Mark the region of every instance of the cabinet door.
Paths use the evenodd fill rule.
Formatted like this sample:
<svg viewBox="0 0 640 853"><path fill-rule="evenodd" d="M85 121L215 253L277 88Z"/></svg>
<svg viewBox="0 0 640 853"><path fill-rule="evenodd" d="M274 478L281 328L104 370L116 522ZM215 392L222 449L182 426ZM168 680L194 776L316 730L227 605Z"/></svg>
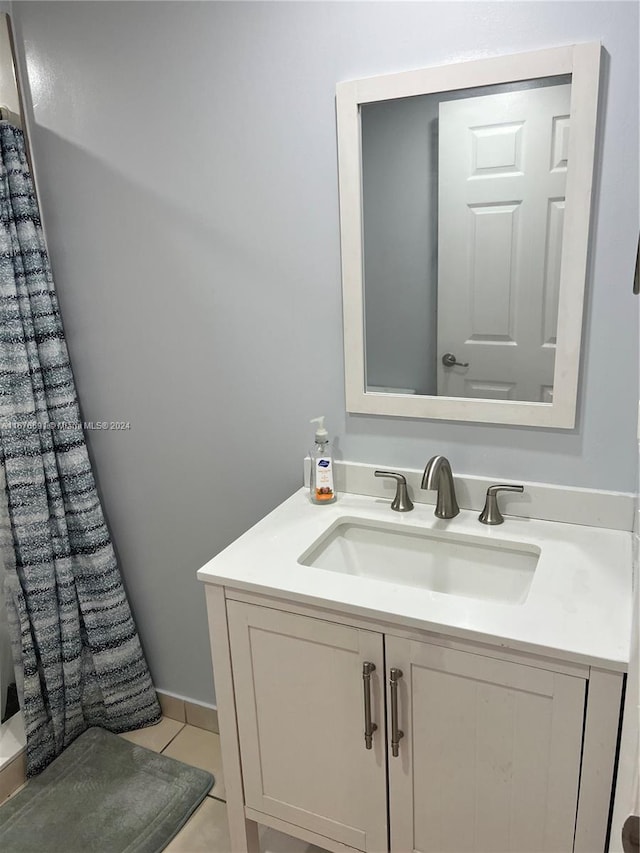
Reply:
<svg viewBox="0 0 640 853"><path fill-rule="evenodd" d="M528 666L428 644L391 637L386 638L386 665L403 670L399 685L399 728L404 731L397 759L389 755L391 851L406 853L567 853L572 850L577 804L585 694L585 680Z"/></svg>
<svg viewBox="0 0 640 853"><path fill-rule="evenodd" d="M246 806L356 848L377 853L388 850L385 753L383 635L266 608L230 601L227 608L245 799ZM372 720L377 723L372 749L365 749L363 664L368 661L377 667L371 678Z"/></svg>

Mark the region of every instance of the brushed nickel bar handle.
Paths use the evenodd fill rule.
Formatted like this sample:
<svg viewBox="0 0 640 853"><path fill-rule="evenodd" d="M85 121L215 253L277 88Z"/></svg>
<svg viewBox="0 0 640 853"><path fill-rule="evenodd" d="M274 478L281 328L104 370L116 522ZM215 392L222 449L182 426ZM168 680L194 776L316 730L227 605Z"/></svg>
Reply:
<svg viewBox="0 0 640 853"><path fill-rule="evenodd" d="M372 747L373 734L377 729L377 725L371 719L371 673L377 669L372 662L364 662L362 675L363 679L364 695L364 707L365 729L364 733L365 741L365 748L369 751Z"/></svg>
<svg viewBox="0 0 640 853"><path fill-rule="evenodd" d="M391 724L392 732L391 737L392 753L393 757L398 757L399 753L399 742L405 734L398 728L398 683L403 674L402 670L395 668L390 668L390 675L391 703Z"/></svg>

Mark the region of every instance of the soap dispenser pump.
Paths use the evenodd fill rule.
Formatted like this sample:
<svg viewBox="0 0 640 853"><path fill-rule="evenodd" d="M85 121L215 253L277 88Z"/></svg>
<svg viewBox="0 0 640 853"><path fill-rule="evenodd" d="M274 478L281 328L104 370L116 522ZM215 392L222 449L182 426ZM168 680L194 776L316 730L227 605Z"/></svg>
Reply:
<svg viewBox="0 0 640 853"><path fill-rule="evenodd" d="M315 435L315 443L311 455L310 500L316 504L329 504L336 500L333 475L333 461L329 442L328 433L324 426L324 415L311 420L311 423L318 423Z"/></svg>

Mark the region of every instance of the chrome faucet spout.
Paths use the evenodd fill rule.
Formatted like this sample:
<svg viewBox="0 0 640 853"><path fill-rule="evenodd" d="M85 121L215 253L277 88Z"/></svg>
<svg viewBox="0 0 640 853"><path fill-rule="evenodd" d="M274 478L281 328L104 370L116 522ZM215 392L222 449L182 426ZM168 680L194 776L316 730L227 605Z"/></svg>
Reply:
<svg viewBox="0 0 640 853"><path fill-rule="evenodd" d="M427 490L437 490L437 497L435 513L436 517L446 519L455 517L460 512L455 493L455 487L451 467L447 458L441 455L436 455L430 459L425 467L421 484L421 488Z"/></svg>

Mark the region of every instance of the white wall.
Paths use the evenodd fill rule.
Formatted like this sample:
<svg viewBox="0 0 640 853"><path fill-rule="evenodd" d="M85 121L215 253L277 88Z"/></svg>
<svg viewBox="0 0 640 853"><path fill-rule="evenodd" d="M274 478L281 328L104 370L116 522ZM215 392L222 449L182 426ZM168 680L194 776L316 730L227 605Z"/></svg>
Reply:
<svg viewBox="0 0 640 853"><path fill-rule="evenodd" d="M630 815L640 816L640 564L640 478L637 486L633 544L633 584L632 607L632 631L629 669L627 677L618 767L617 773L609 853L623 853L622 832L625 822ZM638 437L638 457L640 457L640 427ZM640 401L640 385L637 393ZM640 314L640 301L637 308ZM640 349L638 355L640 360Z"/></svg>
<svg viewBox="0 0 640 853"><path fill-rule="evenodd" d="M32 136L52 259L85 419L132 421L128 432L92 432L89 438L105 503L156 686L200 700L213 700L203 598L194 570L301 484L301 460L312 436L308 418L325 413L344 459L421 467L436 450L450 456L454 471L627 491L635 490L635 426L637 399L636 312L630 289L638 220L638 113L637 4L604 2L406 3L188 3L16 2L13 14L25 48L35 120ZM343 391L339 233L334 98L336 81L466 59L601 38L611 58L605 62L602 121L578 428L569 432L345 415Z"/></svg>

